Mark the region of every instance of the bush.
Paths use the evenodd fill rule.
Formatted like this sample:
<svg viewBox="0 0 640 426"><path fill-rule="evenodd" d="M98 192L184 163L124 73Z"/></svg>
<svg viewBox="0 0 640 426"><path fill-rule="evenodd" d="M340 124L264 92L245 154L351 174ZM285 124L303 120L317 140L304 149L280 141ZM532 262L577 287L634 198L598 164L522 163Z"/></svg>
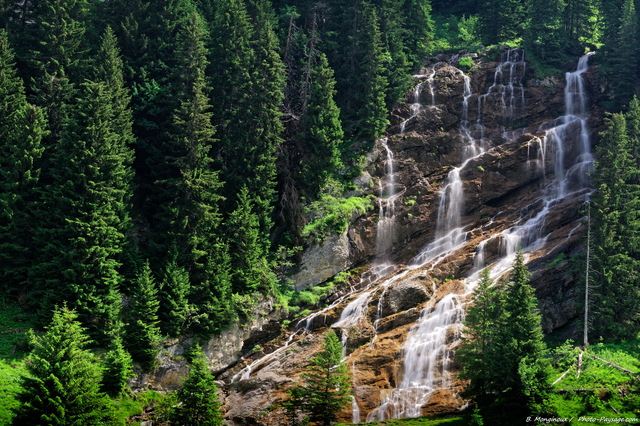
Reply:
<svg viewBox="0 0 640 426"><path fill-rule="evenodd" d="M474 65L474 63L470 57L465 57L467 56L463 57L459 60L458 65L459 68L467 69L467 70L473 67Z"/></svg>

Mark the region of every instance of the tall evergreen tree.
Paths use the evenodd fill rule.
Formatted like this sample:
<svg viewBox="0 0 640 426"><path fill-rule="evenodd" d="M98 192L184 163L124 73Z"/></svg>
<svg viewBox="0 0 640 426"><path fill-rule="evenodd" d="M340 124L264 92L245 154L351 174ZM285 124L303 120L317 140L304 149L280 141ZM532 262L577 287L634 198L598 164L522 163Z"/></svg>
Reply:
<svg viewBox="0 0 640 426"><path fill-rule="evenodd" d="M479 0L479 22L482 41L488 44L495 44L506 41L514 40L522 36L523 32L526 15L525 4L525 0Z"/></svg>
<svg viewBox="0 0 640 426"><path fill-rule="evenodd" d="M16 72L13 53L9 46L7 33L0 29L0 220L0 262L3 266L2 273L3 289L13 294L25 291L32 246L31 231L35 221L32 217L36 200L35 189L39 179L39 160L43 154L42 139L46 134L46 121L42 110L29 104L26 99L23 84Z"/></svg>
<svg viewBox="0 0 640 426"><path fill-rule="evenodd" d="M223 421L217 386L213 375L210 371L205 358L201 352L191 363L189 373L182 387L178 392L178 400L179 404L173 412L171 417L175 419L176 423L192 426L216 426L223 425Z"/></svg>
<svg viewBox="0 0 640 426"><path fill-rule="evenodd" d="M65 307L55 309L51 323L46 329L46 333L40 336L30 335L33 349L29 355L26 363L29 374L22 378L22 391L18 397L21 403L14 419L14 425L51 425L102 424L113 420L110 408L110 401L100 390L101 375L97 358L85 348L89 344L89 340L77 319L75 312Z"/></svg>
<svg viewBox="0 0 640 426"><path fill-rule="evenodd" d="M526 46L533 54L546 63L551 63L555 65L561 65L557 62L564 60L564 46L566 42L566 34L563 27L562 14L564 10L565 4L564 0L529 0L527 15L529 19L525 32L526 36L525 40Z"/></svg>
<svg viewBox="0 0 640 426"><path fill-rule="evenodd" d="M238 204L236 208L231 214L227 224L229 245L231 257L233 291L242 294L260 290L267 293L274 293L276 278L267 260L267 255L261 242L260 234L259 217L255 210L257 207L251 199L247 188L243 186L238 197Z"/></svg>
<svg viewBox="0 0 640 426"><path fill-rule="evenodd" d="M463 365L463 377L470 379L470 385L467 392L483 410L497 421L506 421L505 412L512 416L524 416L528 413L541 414L548 413L547 395L549 386L546 375L547 363L545 356L546 348L542 339L541 318L536 306L537 302L532 288L529 283L529 273L522 254L517 253L503 296L491 287L488 271L484 270L473 297L473 305L469 310L469 315L465 321L466 335L458 355Z"/></svg>
<svg viewBox="0 0 640 426"><path fill-rule="evenodd" d="M302 409L310 414L311 421L324 425L329 425L335 422L339 411L349 404L351 392L351 379L348 365L342 362L342 347L339 339L332 328L324 337L323 350L315 355L310 361L310 365L307 371L301 375L304 384L292 388L290 396L302 402Z"/></svg>
<svg viewBox="0 0 640 426"><path fill-rule="evenodd" d="M54 169L50 171L50 181L43 191L42 225L34 232L40 249L34 265L31 269L31 278L38 286L35 296L42 295L44 300L39 300L42 309L46 310L64 298L78 311L81 319L91 326L92 335L106 340L113 332L120 308L119 286L121 279L118 271L129 221L128 214L132 175L132 152L131 113L128 105L129 97L122 78L122 64L118 56L113 33L106 31L97 62L95 80L84 83L75 116L65 124L60 141L52 154Z"/></svg>
<svg viewBox="0 0 640 426"><path fill-rule="evenodd" d="M164 271L160 294L160 308L159 312L160 324L163 332L172 337L176 337L187 330L194 322L197 322L197 307L192 304L189 299L192 289L188 272L173 259L169 262Z"/></svg>
<svg viewBox="0 0 640 426"><path fill-rule="evenodd" d="M640 329L640 302L638 304L640 272L640 240L637 236L640 231L640 189L635 181L638 171L629 151L630 142L625 116L621 113L612 115L604 121L608 127L601 135L598 151L600 157L596 165L595 180L597 191L593 199L594 244L593 263L595 284L591 296L592 323L594 328L594 335L614 340L635 337Z"/></svg>
<svg viewBox="0 0 640 426"><path fill-rule="evenodd" d="M161 339L158 315L159 304L157 287L148 262L146 262L136 280L136 285L131 296L126 328L127 344L128 349L134 361L139 361L144 369L152 369L156 364L156 356Z"/></svg>
<svg viewBox="0 0 640 426"><path fill-rule="evenodd" d="M124 348L120 331L118 332L109 343L108 350L103 359L104 373L102 379L102 390L113 397L117 397L124 393L128 386L128 381L135 375L133 369L131 356Z"/></svg>
<svg viewBox="0 0 640 426"><path fill-rule="evenodd" d="M640 28L634 0L625 0L623 4L619 23L614 24L618 30L614 43L610 48L610 52L607 59L607 73L608 79L611 85L614 102L618 109L627 104L633 95L636 83L637 68L639 63L638 56L640 53L640 45L637 40L640 35Z"/></svg>
<svg viewBox="0 0 640 426"><path fill-rule="evenodd" d="M215 129L212 124L207 85L205 81L206 53L204 43L204 24L199 15L195 14L190 16L183 29L179 32L177 53L184 61L178 69L180 74L177 78L181 83L178 95L180 105L174 114L170 148L165 154L165 167L174 169L167 178L156 182L168 201L155 217L160 235L155 240L162 242L165 249L172 247L176 249L179 263L185 266L192 280L198 284L207 280L206 269L209 264L208 259L214 249L217 229L220 223L219 204L221 197L218 193L221 187L217 172L212 169L212 159L209 153L215 141L214 137Z"/></svg>
<svg viewBox="0 0 640 426"><path fill-rule="evenodd" d="M360 139L367 142L369 146L381 135L388 125L388 113L385 100L386 90L388 82L385 76L384 62L386 53L382 44L379 22L376 10L369 3L363 3L363 9L360 15L361 23L357 33L357 59L360 72L359 79L357 83L359 101L357 130L352 129Z"/></svg>
<svg viewBox="0 0 640 426"><path fill-rule="evenodd" d="M312 80L307 108L302 119L303 132L299 136L301 147L303 151L301 176L308 193L316 198L329 177L336 174L342 163L339 149L342 143L344 135L340 119L340 111L334 100L335 92L335 81L332 70L329 66L325 55L321 54L318 62L313 69Z"/></svg>
<svg viewBox="0 0 640 426"><path fill-rule="evenodd" d="M471 306L467 309L464 323L465 327L461 345L456 352L457 357L462 365L462 372L460 377L470 381L466 393L473 398L478 405L485 406L494 398L493 394L502 386L501 379L495 373L495 363L499 349L496 344L497 329L500 325L500 319L504 312L504 296L492 283L488 267L482 273L472 296Z"/></svg>

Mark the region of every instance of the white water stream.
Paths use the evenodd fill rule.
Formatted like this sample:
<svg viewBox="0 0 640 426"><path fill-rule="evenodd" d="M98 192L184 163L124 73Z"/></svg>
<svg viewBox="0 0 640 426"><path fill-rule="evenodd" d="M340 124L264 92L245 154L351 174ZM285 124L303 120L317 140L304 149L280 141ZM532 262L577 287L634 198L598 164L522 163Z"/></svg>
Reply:
<svg viewBox="0 0 640 426"><path fill-rule="evenodd" d="M357 325L366 313L375 294L380 291L375 328L382 315L382 301L388 287L416 268L429 264L436 265L465 244L468 232L462 225L463 204L464 194L461 173L470 161L485 153L482 108L490 94L499 94L503 108L503 115L510 120L516 119L518 109L525 107L524 91L522 77L526 69L523 51L518 49L506 53L506 60L497 67L493 84L484 95L478 96L478 111L473 130L468 117L469 101L472 96L469 77L464 76L464 89L460 133L465 145L460 166L453 168L442 184L435 238L412 261L409 267L381 282L395 267L388 259L394 234L395 202L398 196L394 173L394 156L386 138L379 140L386 155L384 177L380 180L379 213L376 246L376 259L369 273L369 287L344 308L339 319L332 327L342 329L344 342L349 329ZM498 236L502 248L501 259L492 265L492 276L498 276L510 269L517 250L535 251L544 244L547 236L542 234L546 218L554 206L567 197L581 197L588 193L588 173L593 166L587 122L588 116L587 100L582 77L588 66L588 54L580 59L577 70L566 74L565 102L567 114L551 122L543 124L539 130L545 134L539 139L537 165L546 173L546 163L553 167L553 176L547 183L539 201L540 209L533 214L523 214L521 220ZM462 299L473 290L477 273L485 266L486 239L478 245L474 261L474 274L466 280L466 291L464 295L448 294L435 303L429 303L409 333L403 349L403 374L398 386L382 395L382 404L367 416L366 422L391 418L420 416L422 407L427 403L435 390L450 388L448 368L451 359L450 344L458 338L464 316ZM300 321L296 331L282 348L254 362L235 376L233 380L244 380L258 367L267 363L285 349L300 330L311 330L314 319L346 300L346 295L324 309ZM434 104L433 81L435 70L425 80L418 84L412 95L410 110L411 116L400 125L401 132L405 132L406 124L420 113L423 107L419 103L421 86L429 83L432 105ZM567 137L579 133L579 153L572 159L566 159ZM360 409L354 396L352 402L354 423L360 422ZM508 140L515 137L514 132L503 131L503 137Z"/></svg>

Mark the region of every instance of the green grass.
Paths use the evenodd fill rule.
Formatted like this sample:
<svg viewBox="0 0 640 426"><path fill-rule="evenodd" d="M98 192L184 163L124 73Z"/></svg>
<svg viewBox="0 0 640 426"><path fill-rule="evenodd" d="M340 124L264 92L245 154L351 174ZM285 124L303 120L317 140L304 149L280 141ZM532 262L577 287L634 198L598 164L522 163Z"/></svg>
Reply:
<svg viewBox="0 0 640 426"><path fill-rule="evenodd" d="M158 403L164 399L165 395L152 391L148 391L146 392L129 395L114 400L113 405L116 418L120 420L122 425L129 424L139 424L139 422L129 423L129 421L132 417L142 415L145 408Z"/></svg>
<svg viewBox="0 0 640 426"><path fill-rule="evenodd" d="M640 382L636 380L630 375L598 360L591 358L588 354L594 354L601 358L618 365L635 373L640 373L640 341L636 340L615 344L596 344L591 346L583 356L581 376L577 377L577 362L572 362L557 366L551 379L555 380L570 366L568 375L554 386L554 390L583 390L559 394L554 392L551 396L551 402L557 411L558 417L575 418L582 416L596 418L640 418ZM572 424L578 424L575 419Z"/></svg>
<svg viewBox="0 0 640 426"><path fill-rule="evenodd" d="M22 362L12 361L0 360L0 425L6 425L10 424L13 417L13 409L18 408L18 402L15 397L21 388L19 384L20 377L27 373Z"/></svg>
<svg viewBox="0 0 640 426"><path fill-rule="evenodd" d="M0 359L11 360L15 360L23 358L28 350L27 339L26 335L29 329L34 326L29 315L24 312L19 306L4 301L0 305Z"/></svg>

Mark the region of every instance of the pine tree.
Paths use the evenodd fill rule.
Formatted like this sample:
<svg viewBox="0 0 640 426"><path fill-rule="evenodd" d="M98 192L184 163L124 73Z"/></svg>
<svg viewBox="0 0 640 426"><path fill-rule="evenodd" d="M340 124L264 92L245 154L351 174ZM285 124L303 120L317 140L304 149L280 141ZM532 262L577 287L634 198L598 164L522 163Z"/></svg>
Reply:
<svg viewBox="0 0 640 426"><path fill-rule="evenodd" d="M532 288L529 283L529 273L522 254L518 252L503 295L499 290L492 287L488 270L483 271L480 280L474 292L472 305L465 320L465 337L457 356L463 365L462 377L471 380L466 394L475 400L479 407L497 421L506 422L505 412L512 416L523 416L527 413L544 414L549 412L547 396L549 386L546 375L547 363L545 358L546 348L542 339L541 318L536 306L536 299Z"/></svg>
<svg viewBox="0 0 640 426"><path fill-rule="evenodd" d="M592 294L592 304L594 335L614 340L634 337L640 329L640 305L638 301L640 289L637 284L640 279L640 242L637 236L640 231L640 219L638 213L640 206L640 189L634 181L638 172L630 153L626 119L623 114L614 114L604 120L607 128L601 135L601 140L598 146L599 160L596 165L595 179L597 191L593 198L594 246L593 258L594 278L595 283Z"/></svg>
<svg viewBox="0 0 640 426"><path fill-rule="evenodd" d="M495 44L516 39L522 36L525 20L525 1L521 0L481 0L479 3L479 22L482 39L486 44Z"/></svg>
<svg viewBox="0 0 640 426"><path fill-rule="evenodd" d="M156 364L156 356L161 339L158 315L159 304L156 283L147 261L136 278L136 285L131 296L128 312L128 322L126 326L127 346L132 358L140 363L144 369L151 370Z"/></svg>
<svg viewBox="0 0 640 426"><path fill-rule="evenodd" d="M250 198L248 189L243 187L238 196L238 204L236 208L231 214L227 224L229 245L231 256L232 277L233 291L239 293L251 293L258 290L267 293L273 293L276 279L267 260L267 255L261 242L260 234L259 217L255 211L256 207Z"/></svg>
<svg viewBox="0 0 640 426"><path fill-rule="evenodd" d="M473 292L471 305L467 310L464 323L465 327L461 345L456 352L457 357L462 365L461 378L471 380L465 393L472 397L480 406L486 406L493 398L493 394L501 385L501 377L496 376L492 366L499 350L496 346L496 329L499 325L501 316L504 312L504 300L503 295L496 287L492 286L489 268L482 270L479 282Z"/></svg>
<svg viewBox="0 0 640 426"><path fill-rule="evenodd" d="M522 415L526 413L545 414L547 409L546 399L549 386L547 382L546 364L548 361L544 357L546 352L541 325L541 316L537 307L537 301L533 289L529 283L530 274L524 262L524 257L520 251L516 256L507 286L504 304L504 315L501 319L497 331L496 342L500 347L500 353L494 365L497 367L497 376L502 377L503 407L512 407L514 415L518 410Z"/></svg>
<svg viewBox="0 0 640 426"><path fill-rule="evenodd" d="M607 74L608 79L611 85L611 89L617 108L621 107L629 102L634 92L636 80L636 74L631 70L637 70L638 66L638 55L640 52L640 48L637 41L640 34L640 28L634 0L625 0L623 4L619 23L616 25L618 29L617 36L607 59L607 64L609 68Z"/></svg>
<svg viewBox="0 0 640 426"><path fill-rule="evenodd" d="M43 154L42 139L46 134L46 122L42 110L28 104L21 79L17 76L13 53L9 46L6 32L0 29L0 118L0 193L0 262L3 266L1 275L4 290L14 295L21 291L27 290L26 284L31 256L30 250L33 246L31 239L31 230L34 223L32 216L35 209L34 204L37 199L35 192L39 178L39 160Z"/></svg>
<svg viewBox="0 0 640 426"><path fill-rule="evenodd" d="M357 96L361 96L360 104L361 106L358 112L358 117L360 121L357 126L357 134L360 139L367 142L367 146L371 146L376 138L380 136L388 124L388 113L385 100L388 82L385 76L384 59L386 53L382 44L380 30L377 13L371 5L364 3L362 13L360 18L362 22L357 34L357 43L358 53L357 58L361 72L359 78L359 92Z"/></svg>
<svg viewBox="0 0 640 426"><path fill-rule="evenodd" d="M53 168L50 172L50 180L43 190L42 224L34 233L40 248L36 262L31 269L31 278L38 286L35 296L44 296L38 302L45 311L64 298L78 311L81 319L91 326L92 336L104 340L108 339L119 316L120 300L118 289L121 279L118 271L129 225L129 202L131 191L133 153L130 147L133 141L131 130L131 113L128 106L129 99L122 77L122 64L118 57L113 34L108 30L104 37L97 63L95 79L82 84L82 98L78 100L78 108L72 118L65 123L60 140L51 155Z"/></svg>
<svg viewBox="0 0 640 426"><path fill-rule="evenodd" d="M333 329L325 334L323 350L315 355L310 361L310 365L307 371L301 375L304 384L291 390L291 395L302 400L302 409L310 414L311 420L324 425L329 425L336 421L336 416L339 411L349 404L351 392L351 379L348 366L342 362L342 349L340 341Z"/></svg>
<svg viewBox="0 0 640 426"><path fill-rule="evenodd" d="M566 38L561 17L565 6L563 0L530 0L528 8L529 23L526 29L526 44L528 49L537 57L546 63L557 64L564 59L564 46L566 42Z"/></svg>
<svg viewBox="0 0 640 426"><path fill-rule="evenodd" d="M89 341L74 312L65 307L55 309L51 323L46 329L46 333L40 336L31 335L32 350L26 363L29 374L22 378L22 391L19 397L21 404L14 419L14 425L42 425L102 424L112 420L110 410L110 401L100 390L100 370L95 356L85 349Z"/></svg>
<svg viewBox="0 0 640 426"><path fill-rule="evenodd" d="M108 351L105 355L103 361L104 371L102 379L102 390L113 397L117 397L124 393L128 386L128 382L134 375L131 356L124 348L122 340L121 333L117 333L109 344Z"/></svg>
<svg viewBox="0 0 640 426"><path fill-rule="evenodd" d="M193 13L178 34L177 54L184 61L178 69L180 74L176 79L181 82L178 96L180 104L173 116L173 125L170 145L165 153L165 168L174 168L167 178L156 182L167 201L155 217L159 234L156 238L156 242L162 242L163 249L176 248L179 264L184 265L192 280L197 283L202 283L208 279L205 271L215 244L217 228L221 222L218 205L221 201L221 197L218 193L222 185L219 181L218 174L212 167L212 159L209 153L215 141L214 137L215 129L211 122L211 114L204 73L207 62L204 41L204 24L199 15Z"/></svg>
<svg viewBox="0 0 640 426"><path fill-rule="evenodd" d="M222 414L220 410L221 404L219 400L218 389L213 375L209 369L205 358L201 352L192 362L190 368L189 373L182 387L178 392L178 398L179 404L174 410L171 417L174 419L176 424L195 426L217 426L223 424Z"/></svg>
<svg viewBox="0 0 640 426"><path fill-rule="evenodd" d="M312 81L307 108L302 119L302 124L304 131L299 137L301 146L303 151L302 162L301 180L311 196L317 197L328 178L336 174L342 165L339 148L342 143L344 135L340 119L340 111L334 101L335 91L335 81L332 70L329 66L325 55L321 54L312 74Z"/></svg>
<svg viewBox="0 0 640 426"><path fill-rule="evenodd" d="M193 323L198 321L197 316L197 307L190 303L189 298L192 288L188 272L182 267L178 265L176 259L170 261L165 269L160 292L161 308L159 312L160 322L163 332L172 337L176 337L187 330Z"/></svg>

